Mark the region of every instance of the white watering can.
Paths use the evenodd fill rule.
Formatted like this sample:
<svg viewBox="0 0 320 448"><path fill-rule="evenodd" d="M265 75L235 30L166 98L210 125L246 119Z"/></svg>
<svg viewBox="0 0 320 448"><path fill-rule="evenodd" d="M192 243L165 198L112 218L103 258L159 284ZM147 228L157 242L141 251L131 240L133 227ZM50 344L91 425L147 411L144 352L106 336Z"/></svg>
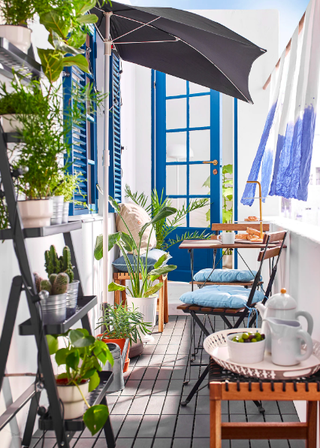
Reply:
<svg viewBox="0 0 320 448"><path fill-rule="evenodd" d="M309 312L303 311L296 311L296 302L290 295L286 293L286 289L282 288L280 293L274 295L269 299L267 301L265 306L260 302L256 303L255 306L258 310L263 320L270 317L275 318L292 320L296 320L299 316L303 316L307 321L307 331L311 336L313 329L313 319ZM266 350L270 352L271 350L271 337L269 327L264 321L261 329L261 333L264 333L266 338Z"/></svg>
<svg viewBox="0 0 320 448"><path fill-rule="evenodd" d="M290 366L295 365L304 360L310 357L313 351L313 343L311 337L306 331L302 330L301 324L296 320L291 320L272 318L267 318L263 321L270 327L271 335L271 342L272 362L278 365L285 366ZM305 353L301 353L301 340L306 344L306 349Z"/></svg>

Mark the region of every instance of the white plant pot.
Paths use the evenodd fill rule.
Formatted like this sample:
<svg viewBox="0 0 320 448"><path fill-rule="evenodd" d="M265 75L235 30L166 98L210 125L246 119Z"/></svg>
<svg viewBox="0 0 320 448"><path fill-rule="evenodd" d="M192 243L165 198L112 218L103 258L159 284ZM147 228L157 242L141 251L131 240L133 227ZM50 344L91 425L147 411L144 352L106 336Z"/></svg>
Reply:
<svg viewBox="0 0 320 448"><path fill-rule="evenodd" d="M64 202L63 207L62 223L68 223L69 209L69 202L67 201L68 202Z"/></svg>
<svg viewBox="0 0 320 448"><path fill-rule="evenodd" d="M73 419L78 418L82 416L84 412L84 401L77 387L73 385L57 385L58 394L60 398L64 405L64 419ZM78 385L81 391L85 398L88 396L89 381L88 382Z"/></svg>
<svg viewBox="0 0 320 448"><path fill-rule="evenodd" d="M31 30L26 27L15 25L0 25L0 37L6 38L12 44L25 53L27 53L29 48L31 44Z"/></svg>
<svg viewBox="0 0 320 448"><path fill-rule="evenodd" d="M223 265L223 269L232 269L233 267L233 255L231 254L229 255L223 255L222 263Z"/></svg>
<svg viewBox="0 0 320 448"><path fill-rule="evenodd" d="M23 127L23 125L16 117L18 116L15 114L6 114L1 116L1 120L3 131L6 133L21 131L22 131Z"/></svg>
<svg viewBox="0 0 320 448"><path fill-rule="evenodd" d="M50 220L52 216L53 212L53 202L51 198L47 198L49 199L34 200L18 201L18 206L24 229L25 228L29 228L50 226Z"/></svg>
<svg viewBox="0 0 320 448"><path fill-rule="evenodd" d="M51 225L58 225L62 223L63 211L64 200L64 196L62 195L58 196L55 196L52 198L53 202L53 214L51 220Z"/></svg>
<svg viewBox="0 0 320 448"><path fill-rule="evenodd" d="M139 310L144 316L144 322L149 322L154 326L156 322L157 297L156 295L145 298L134 298L127 295L127 303L129 308L132 308L132 303L134 306L134 308L138 308L138 312Z"/></svg>

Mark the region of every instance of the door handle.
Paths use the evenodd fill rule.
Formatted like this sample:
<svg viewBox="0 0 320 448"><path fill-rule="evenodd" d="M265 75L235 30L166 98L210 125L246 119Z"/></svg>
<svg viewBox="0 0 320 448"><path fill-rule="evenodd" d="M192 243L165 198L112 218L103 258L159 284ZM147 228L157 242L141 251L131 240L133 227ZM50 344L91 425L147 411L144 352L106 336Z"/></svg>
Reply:
<svg viewBox="0 0 320 448"><path fill-rule="evenodd" d="M214 159L216 160L210 161L203 161L204 164L212 164L216 166L217 164L218 166L218 160Z"/></svg>

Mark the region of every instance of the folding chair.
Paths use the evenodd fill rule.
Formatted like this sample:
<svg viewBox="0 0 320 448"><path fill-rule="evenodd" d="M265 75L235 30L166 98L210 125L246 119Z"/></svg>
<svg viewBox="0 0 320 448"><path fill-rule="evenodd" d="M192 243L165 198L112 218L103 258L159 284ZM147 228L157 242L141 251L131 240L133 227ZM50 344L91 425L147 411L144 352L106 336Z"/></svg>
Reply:
<svg viewBox="0 0 320 448"><path fill-rule="evenodd" d="M190 302L179 306L177 308L187 314L190 314L192 318L191 324L195 323L198 325L204 336L208 336L210 333L198 315L209 316L220 316L228 328L238 328L247 316L249 320L249 326L253 325L255 321L255 316L249 317L253 309L257 312L254 307L254 303L262 299L262 303L265 303L271 292L272 285L274 281L278 264L283 247L287 232L285 230L264 235L264 241L265 247L260 250L258 257L259 267L253 282L251 289L238 286L222 286L216 285L210 286L206 286L196 291L185 293L179 300ZM225 288L231 294L231 303L235 303L239 290L242 295L247 295L247 300L244 307L242 301L242 306L230 308L215 305L221 294L221 288ZM257 291L260 281L263 263L267 259L272 259L271 271L267 287L264 293L261 291ZM181 405L184 406L188 404L196 392L209 371L208 365L197 381L186 399ZM203 298L210 297L211 306L203 305ZM233 291L236 295L232 296ZM213 326L213 332L215 331Z"/></svg>

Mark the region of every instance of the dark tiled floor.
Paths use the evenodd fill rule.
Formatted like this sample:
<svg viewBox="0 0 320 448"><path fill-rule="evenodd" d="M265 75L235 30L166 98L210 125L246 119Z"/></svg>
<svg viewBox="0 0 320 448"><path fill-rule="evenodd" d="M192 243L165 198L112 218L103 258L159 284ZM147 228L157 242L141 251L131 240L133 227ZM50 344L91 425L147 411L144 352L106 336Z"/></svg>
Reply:
<svg viewBox="0 0 320 448"><path fill-rule="evenodd" d="M181 316L172 316L163 333L154 333L154 342L146 344L143 355L132 360L126 377L126 388L120 393L109 394L107 398L111 414L111 421L117 441L116 448L209 448L209 399L206 381L191 402L185 407L180 406L180 401L188 394L201 371L202 367L192 367L190 371L190 381L188 385L182 385L189 376L187 366L190 341L190 324L188 318ZM258 411L253 402L233 402L223 402L222 411L222 421L249 422L263 421L263 417ZM223 440L222 448L301 448L305 446L303 441L275 440L271 441L257 440ZM265 421L297 421L298 417L292 402L264 402L263 405L266 410ZM76 434L69 446L77 448L106 447L106 442L102 433L99 437L91 437L87 429L81 434ZM37 431L33 440L33 448L49 448L56 446L53 432L46 433L44 441L41 433ZM200 352L196 361L207 362L208 356ZM223 329L223 322L216 322L216 330Z"/></svg>

